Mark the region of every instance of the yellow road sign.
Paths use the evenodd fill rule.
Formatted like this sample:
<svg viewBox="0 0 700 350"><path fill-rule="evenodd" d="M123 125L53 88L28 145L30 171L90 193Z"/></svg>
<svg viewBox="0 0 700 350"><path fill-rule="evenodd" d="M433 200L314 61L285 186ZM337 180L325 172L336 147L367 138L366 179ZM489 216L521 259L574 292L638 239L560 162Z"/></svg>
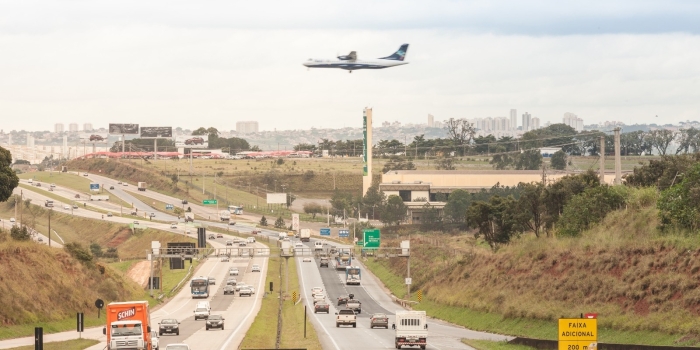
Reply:
<svg viewBox="0 0 700 350"><path fill-rule="evenodd" d="M597 350L597 319L593 318L594 319L559 319L558 324L558 350Z"/></svg>
<svg viewBox="0 0 700 350"><path fill-rule="evenodd" d="M422 299L423 295L422 290L420 290L417 292L417 296L418 302L422 302Z"/></svg>
<svg viewBox="0 0 700 350"><path fill-rule="evenodd" d="M597 350L597 342L585 340L571 340L567 341L558 341L558 350Z"/></svg>
<svg viewBox="0 0 700 350"><path fill-rule="evenodd" d="M297 300L297 293L295 290L292 294L292 299L295 304Z"/></svg>

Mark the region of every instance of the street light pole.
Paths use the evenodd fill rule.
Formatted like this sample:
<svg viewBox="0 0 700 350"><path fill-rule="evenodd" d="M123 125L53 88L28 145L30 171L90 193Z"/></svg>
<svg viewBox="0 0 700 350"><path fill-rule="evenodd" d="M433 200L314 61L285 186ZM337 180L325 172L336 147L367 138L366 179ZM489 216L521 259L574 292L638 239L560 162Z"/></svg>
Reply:
<svg viewBox="0 0 700 350"><path fill-rule="evenodd" d="M49 209L48 218L48 244L50 248L51 246L51 215L52 209Z"/></svg>

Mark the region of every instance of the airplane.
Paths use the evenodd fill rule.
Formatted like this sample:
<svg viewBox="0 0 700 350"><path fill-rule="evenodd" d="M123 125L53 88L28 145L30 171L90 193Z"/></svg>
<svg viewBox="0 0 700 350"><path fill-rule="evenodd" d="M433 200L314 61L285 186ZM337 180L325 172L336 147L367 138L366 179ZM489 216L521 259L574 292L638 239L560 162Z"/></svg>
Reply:
<svg viewBox="0 0 700 350"><path fill-rule="evenodd" d="M338 60L320 59L310 59L302 64L308 68L336 68L348 70L351 74L353 70L368 69L382 69L406 64L410 63L404 61L408 48L409 44L404 44L400 46L399 50L389 56L380 58L373 60L358 60L356 51L352 51L347 55L336 56Z"/></svg>

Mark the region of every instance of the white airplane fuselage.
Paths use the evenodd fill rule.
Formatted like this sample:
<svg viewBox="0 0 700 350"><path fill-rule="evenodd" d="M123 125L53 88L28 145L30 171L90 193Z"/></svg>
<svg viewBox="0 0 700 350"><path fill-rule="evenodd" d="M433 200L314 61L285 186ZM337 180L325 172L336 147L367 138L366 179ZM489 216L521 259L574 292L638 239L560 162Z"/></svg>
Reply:
<svg viewBox="0 0 700 350"><path fill-rule="evenodd" d="M322 59L310 59L302 64L309 68L331 68L342 69L352 71L352 70L371 69L381 69L403 65L410 63L408 62L393 60L386 60L382 59L370 60L344 60Z"/></svg>

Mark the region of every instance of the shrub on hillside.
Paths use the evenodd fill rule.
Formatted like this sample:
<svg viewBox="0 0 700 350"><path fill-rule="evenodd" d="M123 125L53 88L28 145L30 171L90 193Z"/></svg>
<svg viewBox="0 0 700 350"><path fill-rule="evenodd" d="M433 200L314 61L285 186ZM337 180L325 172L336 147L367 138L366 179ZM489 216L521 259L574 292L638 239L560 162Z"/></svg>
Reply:
<svg viewBox="0 0 700 350"><path fill-rule="evenodd" d="M77 260L87 265L91 265L93 261L93 256L88 249L84 248L81 244L75 242L71 242L64 245L64 250L66 251L73 257Z"/></svg>
<svg viewBox="0 0 700 350"><path fill-rule="evenodd" d="M268 225L266 217L263 215L259 222L260 225L262 226L266 226Z"/></svg>
<svg viewBox="0 0 700 350"><path fill-rule="evenodd" d="M700 226L700 213L697 208L700 206L700 163L696 164L685 173L681 182L676 184L661 192L657 205L661 222L661 228L664 229L674 226L686 229L697 230Z"/></svg>
<svg viewBox="0 0 700 350"><path fill-rule="evenodd" d="M22 226L21 228L17 226L13 226L10 231L10 235L14 241L26 241L30 240L30 235L28 231L26 226Z"/></svg>
<svg viewBox="0 0 700 350"><path fill-rule="evenodd" d="M627 191L624 187L615 187L605 185L587 189L582 193L574 196L564 208L563 214L559 220L559 231L562 235L575 236L588 229L594 224L600 222L609 212L619 209L625 204Z"/></svg>
<svg viewBox="0 0 700 350"><path fill-rule="evenodd" d="M284 229L286 225L284 220L280 215L276 220L274 224L274 227L280 229Z"/></svg>

